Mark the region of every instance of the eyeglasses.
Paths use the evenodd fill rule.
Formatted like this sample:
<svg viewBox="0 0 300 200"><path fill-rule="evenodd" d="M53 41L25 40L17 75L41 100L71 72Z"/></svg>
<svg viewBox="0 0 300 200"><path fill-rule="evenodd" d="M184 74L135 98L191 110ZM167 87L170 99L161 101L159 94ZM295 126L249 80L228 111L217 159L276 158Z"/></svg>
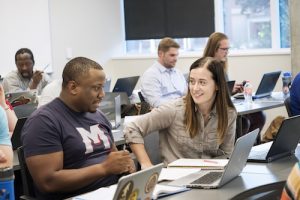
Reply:
<svg viewBox="0 0 300 200"><path fill-rule="evenodd" d="M229 51L231 49L229 48L218 48L221 49L223 51Z"/></svg>

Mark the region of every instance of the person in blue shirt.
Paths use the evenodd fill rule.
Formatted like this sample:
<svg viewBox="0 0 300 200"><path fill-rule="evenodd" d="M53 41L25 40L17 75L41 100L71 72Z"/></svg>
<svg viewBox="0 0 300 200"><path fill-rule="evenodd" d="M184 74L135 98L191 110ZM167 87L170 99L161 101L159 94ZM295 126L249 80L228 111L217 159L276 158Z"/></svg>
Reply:
<svg viewBox="0 0 300 200"><path fill-rule="evenodd" d="M8 124L6 116L4 109L0 106L0 167L12 167L13 159L13 152L12 150L10 137L9 135Z"/></svg>
<svg viewBox="0 0 300 200"><path fill-rule="evenodd" d="M300 115L300 73L298 73L294 79L291 86L290 91L290 106L291 112L293 116L298 115Z"/></svg>
<svg viewBox="0 0 300 200"><path fill-rule="evenodd" d="M163 103L168 101L174 99L181 97L185 95L187 91L187 83L185 78L182 72L175 68L178 56L178 49L181 47L173 39L169 38L163 38L160 42L158 48L158 60L148 69L145 72L141 78L141 92L146 101L153 107L157 107Z"/></svg>

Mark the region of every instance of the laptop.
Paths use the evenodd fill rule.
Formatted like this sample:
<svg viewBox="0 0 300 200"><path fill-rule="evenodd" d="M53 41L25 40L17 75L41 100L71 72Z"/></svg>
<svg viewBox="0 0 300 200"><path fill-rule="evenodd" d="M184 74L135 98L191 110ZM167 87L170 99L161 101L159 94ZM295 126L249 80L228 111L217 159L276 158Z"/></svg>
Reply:
<svg viewBox="0 0 300 200"><path fill-rule="evenodd" d="M256 92L253 96L253 99L256 99L271 96L272 93L275 87L279 77L281 73L281 71L277 71L275 72L265 73L262 78ZM239 99L244 99L244 95L240 93L236 95L234 95L234 98Z"/></svg>
<svg viewBox="0 0 300 200"><path fill-rule="evenodd" d="M109 92L110 91L111 79L112 78L107 78L103 88L104 92Z"/></svg>
<svg viewBox="0 0 300 200"><path fill-rule="evenodd" d="M104 98L101 102L99 108L106 116L107 117L111 124L113 129L117 129L121 124L121 96L114 93L106 93L105 97Z"/></svg>
<svg viewBox="0 0 300 200"><path fill-rule="evenodd" d="M9 101L12 106L14 107L26 104L37 104L37 90L25 90L27 91L13 92L9 92L5 94L5 98Z"/></svg>
<svg viewBox="0 0 300 200"><path fill-rule="evenodd" d="M235 80L230 80L232 81L227 81L227 85L228 89L230 95L232 95L233 87L234 89Z"/></svg>
<svg viewBox="0 0 300 200"><path fill-rule="evenodd" d="M112 92L126 92L129 98L131 96L136 85L139 79L139 76L132 76L134 77L119 78L116 83L114 87Z"/></svg>
<svg viewBox="0 0 300 200"><path fill-rule="evenodd" d="M13 150L15 150L19 147L22 146L21 141L21 135L22 129L27 119L28 118L19 118L16 124L13 134L11 138L12 146Z"/></svg>
<svg viewBox="0 0 300 200"><path fill-rule="evenodd" d="M163 163L151 167L137 172L120 178L117 185L110 186L109 188L101 188L90 193L84 194L73 198L73 200L99 199L121 200L134 199L142 199L140 200L152 199L152 195L155 187L157 183L159 175L163 167Z"/></svg>
<svg viewBox="0 0 300 200"><path fill-rule="evenodd" d="M224 170L203 170L178 179L169 183L169 185L180 186L184 186L192 188L200 188L207 189L218 188L222 186L238 176L242 171L247 161L251 148L256 140L258 135L259 129L257 129L237 139L234 149L231 155L227 165Z"/></svg>
<svg viewBox="0 0 300 200"><path fill-rule="evenodd" d="M274 141L265 143L263 144L252 147L250 154L248 158L248 161L253 162L263 162L265 163L274 161L274 160L294 154L296 148L298 144L300 137L299 131L300 129L300 116L296 116L284 120L281 125L275 138Z"/></svg>

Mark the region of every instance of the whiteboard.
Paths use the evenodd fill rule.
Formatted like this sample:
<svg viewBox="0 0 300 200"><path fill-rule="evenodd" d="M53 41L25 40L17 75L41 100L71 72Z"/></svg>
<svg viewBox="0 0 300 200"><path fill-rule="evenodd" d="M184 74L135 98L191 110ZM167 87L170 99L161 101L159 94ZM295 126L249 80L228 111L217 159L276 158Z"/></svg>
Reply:
<svg viewBox="0 0 300 200"><path fill-rule="evenodd" d="M25 47L31 49L34 55L35 61L34 69L43 69L46 65L50 63L50 67L47 68L46 72L52 72L52 68L51 43L50 24L48 0L0 0L0 59L0 75L5 76L9 72L16 69L15 60L15 54L18 49Z"/></svg>

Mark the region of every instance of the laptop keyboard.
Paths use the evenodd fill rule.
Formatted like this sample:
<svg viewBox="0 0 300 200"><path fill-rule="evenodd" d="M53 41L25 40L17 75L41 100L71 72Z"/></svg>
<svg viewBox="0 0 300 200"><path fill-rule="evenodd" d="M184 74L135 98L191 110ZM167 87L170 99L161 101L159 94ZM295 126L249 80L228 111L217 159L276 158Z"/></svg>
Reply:
<svg viewBox="0 0 300 200"><path fill-rule="evenodd" d="M223 172L210 172L206 174L198 179L197 179L190 184L210 184L214 182L222 176Z"/></svg>

